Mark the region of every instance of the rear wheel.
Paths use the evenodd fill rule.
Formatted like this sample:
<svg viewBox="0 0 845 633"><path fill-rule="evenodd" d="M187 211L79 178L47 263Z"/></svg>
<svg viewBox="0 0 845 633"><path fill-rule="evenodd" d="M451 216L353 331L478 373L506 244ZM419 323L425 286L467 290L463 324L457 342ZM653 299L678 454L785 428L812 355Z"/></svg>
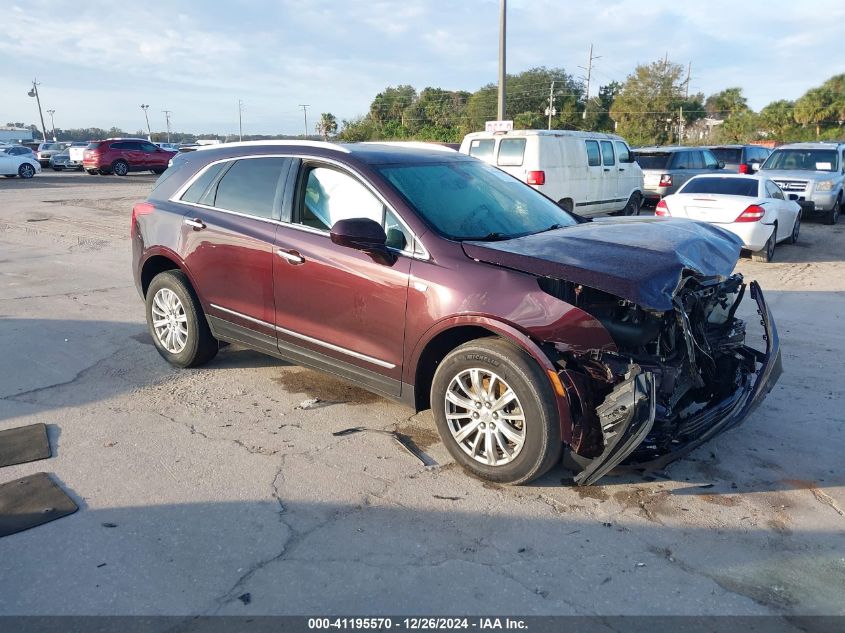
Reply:
<svg viewBox="0 0 845 633"><path fill-rule="evenodd" d="M777 238L777 226L775 225L773 232L763 249L759 251L752 252L751 257L753 261L768 263L773 260Z"/></svg>
<svg viewBox="0 0 845 633"><path fill-rule="evenodd" d="M25 179L29 179L35 176L36 171L34 166L28 163L24 163L20 165L18 170L18 174L21 178Z"/></svg>
<svg viewBox="0 0 845 633"><path fill-rule="evenodd" d="M800 210L796 217L793 227L792 232L789 239L789 243L793 244L797 243L799 235L802 216Z"/></svg>
<svg viewBox="0 0 845 633"><path fill-rule="evenodd" d="M127 162L123 160L118 160L113 163L112 168L113 173L118 176L126 176L129 172L129 166Z"/></svg>
<svg viewBox="0 0 845 633"><path fill-rule="evenodd" d="M453 350L439 365L432 382L431 401L438 432L450 453L465 469L482 478L500 483L519 484L533 480L548 471L559 459L562 447L560 429L555 398L548 378L536 361L523 350L501 339L487 338L468 342Z"/></svg>
<svg viewBox="0 0 845 633"><path fill-rule="evenodd" d="M212 359L217 353L219 347L216 339L212 336L200 303L187 278L181 271L170 270L159 274L150 283L146 297L146 313L149 330L157 350L169 363L181 367L192 367L201 365Z"/></svg>

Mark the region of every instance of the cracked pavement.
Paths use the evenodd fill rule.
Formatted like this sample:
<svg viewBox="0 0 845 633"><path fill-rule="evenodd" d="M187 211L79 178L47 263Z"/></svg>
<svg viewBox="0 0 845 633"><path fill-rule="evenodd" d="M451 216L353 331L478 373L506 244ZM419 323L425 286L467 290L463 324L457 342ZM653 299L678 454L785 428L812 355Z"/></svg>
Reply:
<svg viewBox="0 0 845 633"><path fill-rule="evenodd" d="M229 345L205 368L181 371L168 366L153 349L131 276L128 233L131 204L148 193L154 178L140 174L118 179L63 173L0 183L0 430L44 421L54 450L53 459L0 469L0 483L40 471L49 471L81 507L77 514L0 540L0 614L162 614L181 615L330 614L845 614L845 480L840 466L845 430L841 383L845 338L845 227L805 222L798 246L780 246L773 265L740 261L739 271L761 282L782 337L785 373L765 403L743 424L669 467L665 477L612 476L591 488L571 488L562 466L531 486L509 488L472 479L456 467L437 438L430 412L416 413L327 375ZM428 468L395 440L401 432L438 463Z"/></svg>

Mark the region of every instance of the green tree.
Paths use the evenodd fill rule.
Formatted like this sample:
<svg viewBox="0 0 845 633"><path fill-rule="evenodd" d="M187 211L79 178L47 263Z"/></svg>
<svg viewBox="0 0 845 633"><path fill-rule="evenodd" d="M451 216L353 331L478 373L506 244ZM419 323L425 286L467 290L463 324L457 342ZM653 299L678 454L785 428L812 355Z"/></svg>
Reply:
<svg viewBox="0 0 845 633"><path fill-rule="evenodd" d="M777 140L784 140L794 135L795 121L793 116L794 102L787 100L777 100L767 105L760 111L759 118L759 126L761 131L768 137Z"/></svg>
<svg viewBox="0 0 845 633"><path fill-rule="evenodd" d="M322 113L320 119L316 125L316 132L322 136L324 141L328 141L328 137L337 133L338 125L336 117L330 113Z"/></svg>
<svg viewBox="0 0 845 633"><path fill-rule="evenodd" d="M725 119L735 114L741 113L749 111L747 100L743 94L742 88L738 87L731 87L709 96L704 103L705 109L707 114L712 117L721 119Z"/></svg>
<svg viewBox="0 0 845 633"><path fill-rule="evenodd" d="M590 99L585 108L587 114L583 119L583 128L592 131L609 132L614 131L615 127L614 121L610 118L610 112L613 102L617 95L621 92L622 86L620 82L614 81L609 84L600 87L598 96Z"/></svg>
<svg viewBox="0 0 845 633"><path fill-rule="evenodd" d="M821 128L822 124L827 118L833 114L833 97L824 87L820 87L809 90L799 99L795 102L794 116L795 120L804 127L808 125L814 125L817 139L821 134Z"/></svg>

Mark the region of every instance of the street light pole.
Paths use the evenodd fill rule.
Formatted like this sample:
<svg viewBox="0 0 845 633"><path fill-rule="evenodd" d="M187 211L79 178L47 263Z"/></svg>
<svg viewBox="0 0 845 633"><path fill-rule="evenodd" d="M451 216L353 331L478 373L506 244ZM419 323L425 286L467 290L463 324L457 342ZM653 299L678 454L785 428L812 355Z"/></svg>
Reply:
<svg viewBox="0 0 845 633"><path fill-rule="evenodd" d="M53 109L51 109L46 111L49 115L51 119L51 125L53 136L53 141L56 142L57 140L57 136L54 122L54 118L55 110Z"/></svg>
<svg viewBox="0 0 845 633"><path fill-rule="evenodd" d="M39 112L41 123L43 139L45 142L47 141L46 128L44 121L43 112L41 107L39 94L37 88L38 84L37 79L34 79L32 83L32 89L28 92L28 96L35 97L38 105Z"/></svg>
<svg viewBox="0 0 845 633"><path fill-rule="evenodd" d="M500 0L500 19L499 24L500 28L499 37L499 69L498 92L498 101L497 120L505 120L506 67L506 0Z"/></svg>
<svg viewBox="0 0 845 633"><path fill-rule="evenodd" d="M239 99L238 104L239 126L239 141L243 141L242 124L242 114L244 107L243 101Z"/></svg>
<svg viewBox="0 0 845 633"><path fill-rule="evenodd" d="M148 130L148 140L151 141L151 130L147 111L150 105L146 104L141 104L140 107L144 112L144 114Z"/></svg>

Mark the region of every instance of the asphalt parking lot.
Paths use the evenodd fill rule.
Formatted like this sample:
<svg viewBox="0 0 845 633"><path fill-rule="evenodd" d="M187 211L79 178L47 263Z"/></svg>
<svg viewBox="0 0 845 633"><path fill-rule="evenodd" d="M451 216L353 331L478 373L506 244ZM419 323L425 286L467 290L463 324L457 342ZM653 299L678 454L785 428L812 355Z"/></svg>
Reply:
<svg viewBox="0 0 845 633"><path fill-rule="evenodd" d="M0 540L0 614L503 614L845 614L845 474L842 469L845 428L842 388L845 346L845 227L805 221L797 246L780 245L771 265L740 260L739 271L761 283L782 337L784 374L773 392L745 423L670 466L665 477L613 476L590 488L571 488L561 466L533 485L509 488L474 480L457 468L439 443L429 411L418 414L325 375L229 345L202 370L177 370L167 365L152 347L130 271L129 215L133 202L146 197L155 177L138 174L123 178L47 172L29 181L2 179L0 200L0 430L43 421L48 425L54 458L0 469L0 483L46 469L81 506L76 514ZM395 440L397 433L416 442L438 465L427 467Z"/></svg>

